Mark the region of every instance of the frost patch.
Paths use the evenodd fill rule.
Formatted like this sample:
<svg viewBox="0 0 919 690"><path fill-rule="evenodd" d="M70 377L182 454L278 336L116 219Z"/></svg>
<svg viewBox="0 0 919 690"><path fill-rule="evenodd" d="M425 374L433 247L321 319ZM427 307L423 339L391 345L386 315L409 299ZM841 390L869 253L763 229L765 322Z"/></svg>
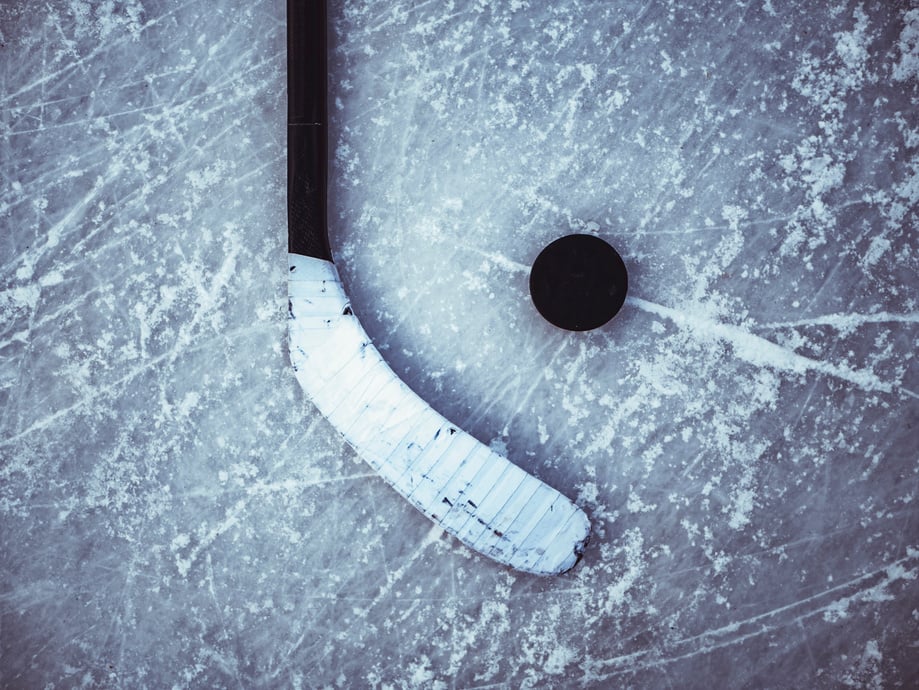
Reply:
<svg viewBox="0 0 919 690"><path fill-rule="evenodd" d="M29 286L17 287L0 293L0 317L7 319L12 317L16 312L23 311L31 311L35 309L41 294L40 288L36 285L27 285Z"/></svg>
<svg viewBox="0 0 919 690"><path fill-rule="evenodd" d="M846 67L851 70L860 70L866 61L868 57L864 32L866 21L864 13L859 12L860 16L856 30L852 32L838 33L834 36L837 40L835 51Z"/></svg>
<svg viewBox="0 0 919 690"><path fill-rule="evenodd" d="M729 525L732 529L739 530L743 529L750 521L750 514L753 510L756 493L752 489L747 488L737 491L734 495L733 500L733 504L729 521Z"/></svg>
<svg viewBox="0 0 919 690"><path fill-rule="evenodd" d="M748 217L749 213L746 208L734 205L725 205L722 210L722 217L728 222L730 229L735 230L739 228L740 223Z"/></svg>
<svg viewBox="0 0 919 690"><path fill-rule="evenodd" d="M882 235L878 235L872 240L861 262L866 267L871 269L891 247L891 243L889 239Z"/></svg>
<svg viewBox="0 0 919 690"><path fill-rule="evenodd" d="M841 683L847 687L860 688L869 688L873 690L880 690L888 686L884 679L881 664L883 656L876 640L869 640L866 644L864 651L852 666L840 678Z"/></svg>
<svg viewBox="0 0 919 690"><path fill-rule="evenodd" d="M603 608L610 613L615 607L622 606L626 601L627 594L645 569L646 565L643 559L643 538L641 532L636 528L626 533L626 542L622 549L622 557L626 564L626 570L619 579L610 586L603 595Z"/></svg>
<svg viewBox="0 0 919 690"><path fill-rule="evenodd" d="M900 35L897 46L901 55L899 62L895 65L892 74L893 78L898 81L902 81L919 78L919 9L912 9L904 14L904 27Z"/></svg>
<svg viewBox="0 0 919 690"><path fill-rule="evenodd" d="M543 667L544 671L552 675L559 675L563 673L567 665L568 665L577 659L577 653L573 650L565 646L559 645L550 652Z"/></svg>
<svg viewBox="0 0 919 690"><path fill-rule="evenodd" d="M412 687L428 687L434 690L445 690L446 686L444 682L436 679L434 673L431 668L431 660L423 654L419 660L409 664L408 669Z"/></svg>
<svg viewBox="0 0 919 690"><path fill-rule="evenodd" d="M649 505L644 503L638 494L633 490L631 488L627 502L627 508L631 514L632 513L650 512L657 508L656 504Z"/></svg>
<svg viewBox="0 0 919 690"><path fill-rule="evenodd" d="M810 188L810 195L816 197L826 193L840 186L844 178L845 168L841 163L835 161L828 155L824 154L802 161L800 165L802 172L802 179Z"/></svg>
<svg viewBox="0 0 919 690"><path fill-rule="evenodd" d="M597 73L595 66L590 64L578 63L577 67L581 77L583 79L585 86L589 87L594 81L596 79Z"/></svg>
<svg viewBox="0 0 919 690"><path fill-rule="evenodd" d="M848 613L849 599L841 599L831 604L824 609L823 619L828 622L837 622L848 617Z"/></svg>
<svg viewBox="0 0 919 690"><path fill-rule="evenodd" d="M898 196L906 201L907 204L914 207L919 204L919 169L914 168L904 181L896 186L895 190Z"/></svg>
<svg viewBox="0 0 919 690"><path fill-rule="evenodd" d="M44 287L49 287L58 285L63 282L64 278L62 273L58 270L55 269L50 271L39 279L39 283Z"/></svg>
<svg viewBox="0 0 919 690"><path fill-rule="evenodd" d="M826 56L804 55L792 82L793 89L807 100L818 111L814 121L820 132L806 137L795 148L794 152L779 156L778 163L788 175L782 186L788 191L798 187L807 195L807 204L796 211L790 224L790 233L781 250L784 255L797 253L805 242L811 251L826 242L826 233L834 228L836 222L834 212L822 197L843 185L847 163L853 156L839 145L848 122L846 115L847 103L865 84L877 81L878 77L868 70L872 36L868 29L868 17L860 5L853 13L854 26L851 31L834 33L835 44L833 52Z"/></svg>
<svg viewBox="0 0 919 690"><path fill-rule="evenodd" d="M84 36L89 35L99 40L121 33L129 33L134 40L138 39L143 27L143 8L138 0L122 0L99 3L92 3L82 0L73 0L70 5L69 12L74 21L77 36Z"/></svg>

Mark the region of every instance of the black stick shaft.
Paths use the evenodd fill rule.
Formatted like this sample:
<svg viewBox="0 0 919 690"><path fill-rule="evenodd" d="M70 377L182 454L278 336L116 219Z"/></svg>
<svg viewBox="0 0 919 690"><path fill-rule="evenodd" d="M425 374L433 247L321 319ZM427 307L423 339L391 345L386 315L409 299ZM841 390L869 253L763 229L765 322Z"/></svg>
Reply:
<svg viewBox="0 0 919 690"><path fill-rule="evenodd" d="M287 0L288 135L288 252L332 261L327 230L327 78L326 0Z"/></svg>

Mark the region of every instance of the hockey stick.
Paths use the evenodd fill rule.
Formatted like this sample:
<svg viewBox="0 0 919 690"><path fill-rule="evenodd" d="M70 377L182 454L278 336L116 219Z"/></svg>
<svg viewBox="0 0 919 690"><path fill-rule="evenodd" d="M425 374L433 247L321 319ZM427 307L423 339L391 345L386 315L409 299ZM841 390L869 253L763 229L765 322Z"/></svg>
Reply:
<svg viewBox="0 0 919 690"><path fill-rule="evenodd" d="M586 515L567 498L480 443L441 416L411 390L388 367L353 314L331 256L327 230L327 60L325 0L288 0L288 105L289 353L298 381L315 404L355 451L407 500L467 546L514 569L544 575L563 573L577 563L589 538L590 526Z"/></svg>

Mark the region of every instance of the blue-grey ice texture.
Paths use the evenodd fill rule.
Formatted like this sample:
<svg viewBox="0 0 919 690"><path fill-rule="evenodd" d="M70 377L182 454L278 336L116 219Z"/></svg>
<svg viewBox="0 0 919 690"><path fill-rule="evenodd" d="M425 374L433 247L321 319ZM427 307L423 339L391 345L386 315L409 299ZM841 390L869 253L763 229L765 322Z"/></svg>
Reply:
<svg viewBox="0 0 919 690"><path fill-rule="evenodd" d="M286 356L285 22L283 2L124 0L7 1L0 8L0 681L8 688L717 688L915 687L919 681L919 293L919 6L912 0L883 2L733 1L350 0L331 3L331 242L356 312L397 372L439 411L578 502L591 516L595 533L582 563L566 577L545 579L513 573L445 537L368 470L298 389ZM615 321L592 333L563 333L542 321L528 299L527 268L545 244L569 232L596 233L617 247L630 269L631 297Z"/></svg>

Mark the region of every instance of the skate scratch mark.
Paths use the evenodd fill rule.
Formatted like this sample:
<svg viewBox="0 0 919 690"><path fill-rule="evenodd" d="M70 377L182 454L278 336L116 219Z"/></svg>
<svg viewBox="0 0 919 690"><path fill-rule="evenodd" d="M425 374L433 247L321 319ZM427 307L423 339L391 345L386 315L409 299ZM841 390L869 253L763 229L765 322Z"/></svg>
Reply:
<svg viewBox="0 0 919 690"><path fill-rule="evenodd" d="M386 581L377 594L364 608L360 608L353 610L357 619L348 627L348 631L359 625L363 625L363 621L375 607L389 595L395 585L412 569L415 562L427 549L431 545L439 541L444 533L443 528L435 524L429 531L415 550L402 564L399 568L391 572L387 572ZM330 646L320 657L313 662L320 667L332 650ZM362 597L348 597L349 601L364 601ZM335 594L332 600L338 600L339 595ZM412 601L420 601L423 599L412 599Z"/></svg>
<svg viewBox="0 0 919 690"><path fill-rule="evenodd" d="M181 576L185 577L202 552L206 552L217 539L231 529L239 525L244 513L252 498L267 495L279 490L297 491L310 486L314 486L334 481L345 481L355 478L351 476L346 476L313 481L304 481L292 480L268 483L260 482L246 490L246 494L225 511L223 520L218 523L200 537L188 552L186 557L182 557L177 553L184 547L180 544L174 547L176 568ZM317 417L304 433L308 435L312 433L318 425L321 418Z"/></svg>
<svg viewBox="0 0 919 690"><path fill-rule="evenodd" d="M308 488L323 486L329 484L374 478L379 476L374 472L337 476L321 477L305 479L292 478L271 482L257 481L250 486L240 487L233 486L220 488L216 490L203 488L178 493L173 496L178 499L213 499L222 496L244 493L250 497L261 497L268 496L278 493L298 493ZM311 424L305 431L301 431L303 438L308 438L315 428L316 424ZM315 420L322 420L320 416Z"/></svg>
<svg viewBox="0 0 919 690"><path fill-rule="evenodd" d="M3 439L0 443L0 448L11 446L22 439L51 427L56 421L73 413L81 411L101 398L106 400L106 396L122 393L126 385L142 374L156 367L165 361L175 359L174 350L170 350L144 362L110 384L98 387L84 387L85 395L70 405L41 418L28 427ZM186 355L213 346L214 341L220 340L231 342L238 338L260 334L262 327L255 325L220 333L185 349Z"/></svg>
<svg viewBox="0 0 919 690"><path fill-rule="evenodd" d="M828 326L841 331L848 331L863 325L873 323L901 323L914 324L919 323L919 312L902 313L879 312L870 314L860 314L856 313L846 314L841 313L824 315L817 317L792 321L762 324L757 327L772 329L805 326Z"/></svg>
<svg viewBox="0 0 919 690"><path fill-rule="evenodd" d="M772 632L782 627L798 624L820 613L826 622L836 622L847 617L850 605L865 602L893 601L896 596L887 590L893 584L903 581L916 581L919 569L907 567L919 563L919 548L907 547L907 555L889 565L813 595L749 618L716 628L670 643L672 651L679 652L679 648L701 642L700 646L687 652L654 659L653 652L645 651L631 653L596 662L601 666L614 666L619 668L601 677L603 679L648 668L659 668L697 655L709 653L721 648L741 643L748 639ZM853 589L857 590L826 604L816 606L808 610L806 606ZM771 620L785 613L792 613L804 606L804 611L785 620ZM859 587L873 581L869 586Z"/></svg>
<svg viewBox="0 0 919 690"><path fill-rule="evenodd" d="M636 297L628 297L626 303L649 313L668 319L703 340L716 339L726 342L732 346L736 356L754 365L799 374L812 371L846 381L864 390L873 391L892 392L895 386L878 378L872 371L855 370L843 365L811 359L754 334L740 327L692 314L691 308L685 311L664 306Z"/></svg>
<svg viewBox="0 0 919 690"><path fill-rule="evenodd" d="M399 582L412 567L414 563L425 551L427 547L435 543L441 538L444 533L444 529L439 525L434 525L431 528L418 546L408 559L398 568L387 575L387 581L381 588L377 595L369 604L366 608L356 613L361 617L365 618L373 608L389 594L394 586Z"/></svg>
<svg viewBox="0 0 919 690"><path fill-rule="evenodd" d="M93 63L96 57L124 43L129 39L137 40L140 35L148 29L161 23L173 15L177 15L182 9L193 3L189 2L178 6L160 16L156 17L137 27L136 35L124 34L120 39L101 42L90 52L82 57L75 56L74 60L68 62L58 70L47 73L16 91L4 95L0 100L0 105L4 106L12 100L53 80L63 80L78 68L82 69ZM57 21L56 15L53 20Z"/></svg>

